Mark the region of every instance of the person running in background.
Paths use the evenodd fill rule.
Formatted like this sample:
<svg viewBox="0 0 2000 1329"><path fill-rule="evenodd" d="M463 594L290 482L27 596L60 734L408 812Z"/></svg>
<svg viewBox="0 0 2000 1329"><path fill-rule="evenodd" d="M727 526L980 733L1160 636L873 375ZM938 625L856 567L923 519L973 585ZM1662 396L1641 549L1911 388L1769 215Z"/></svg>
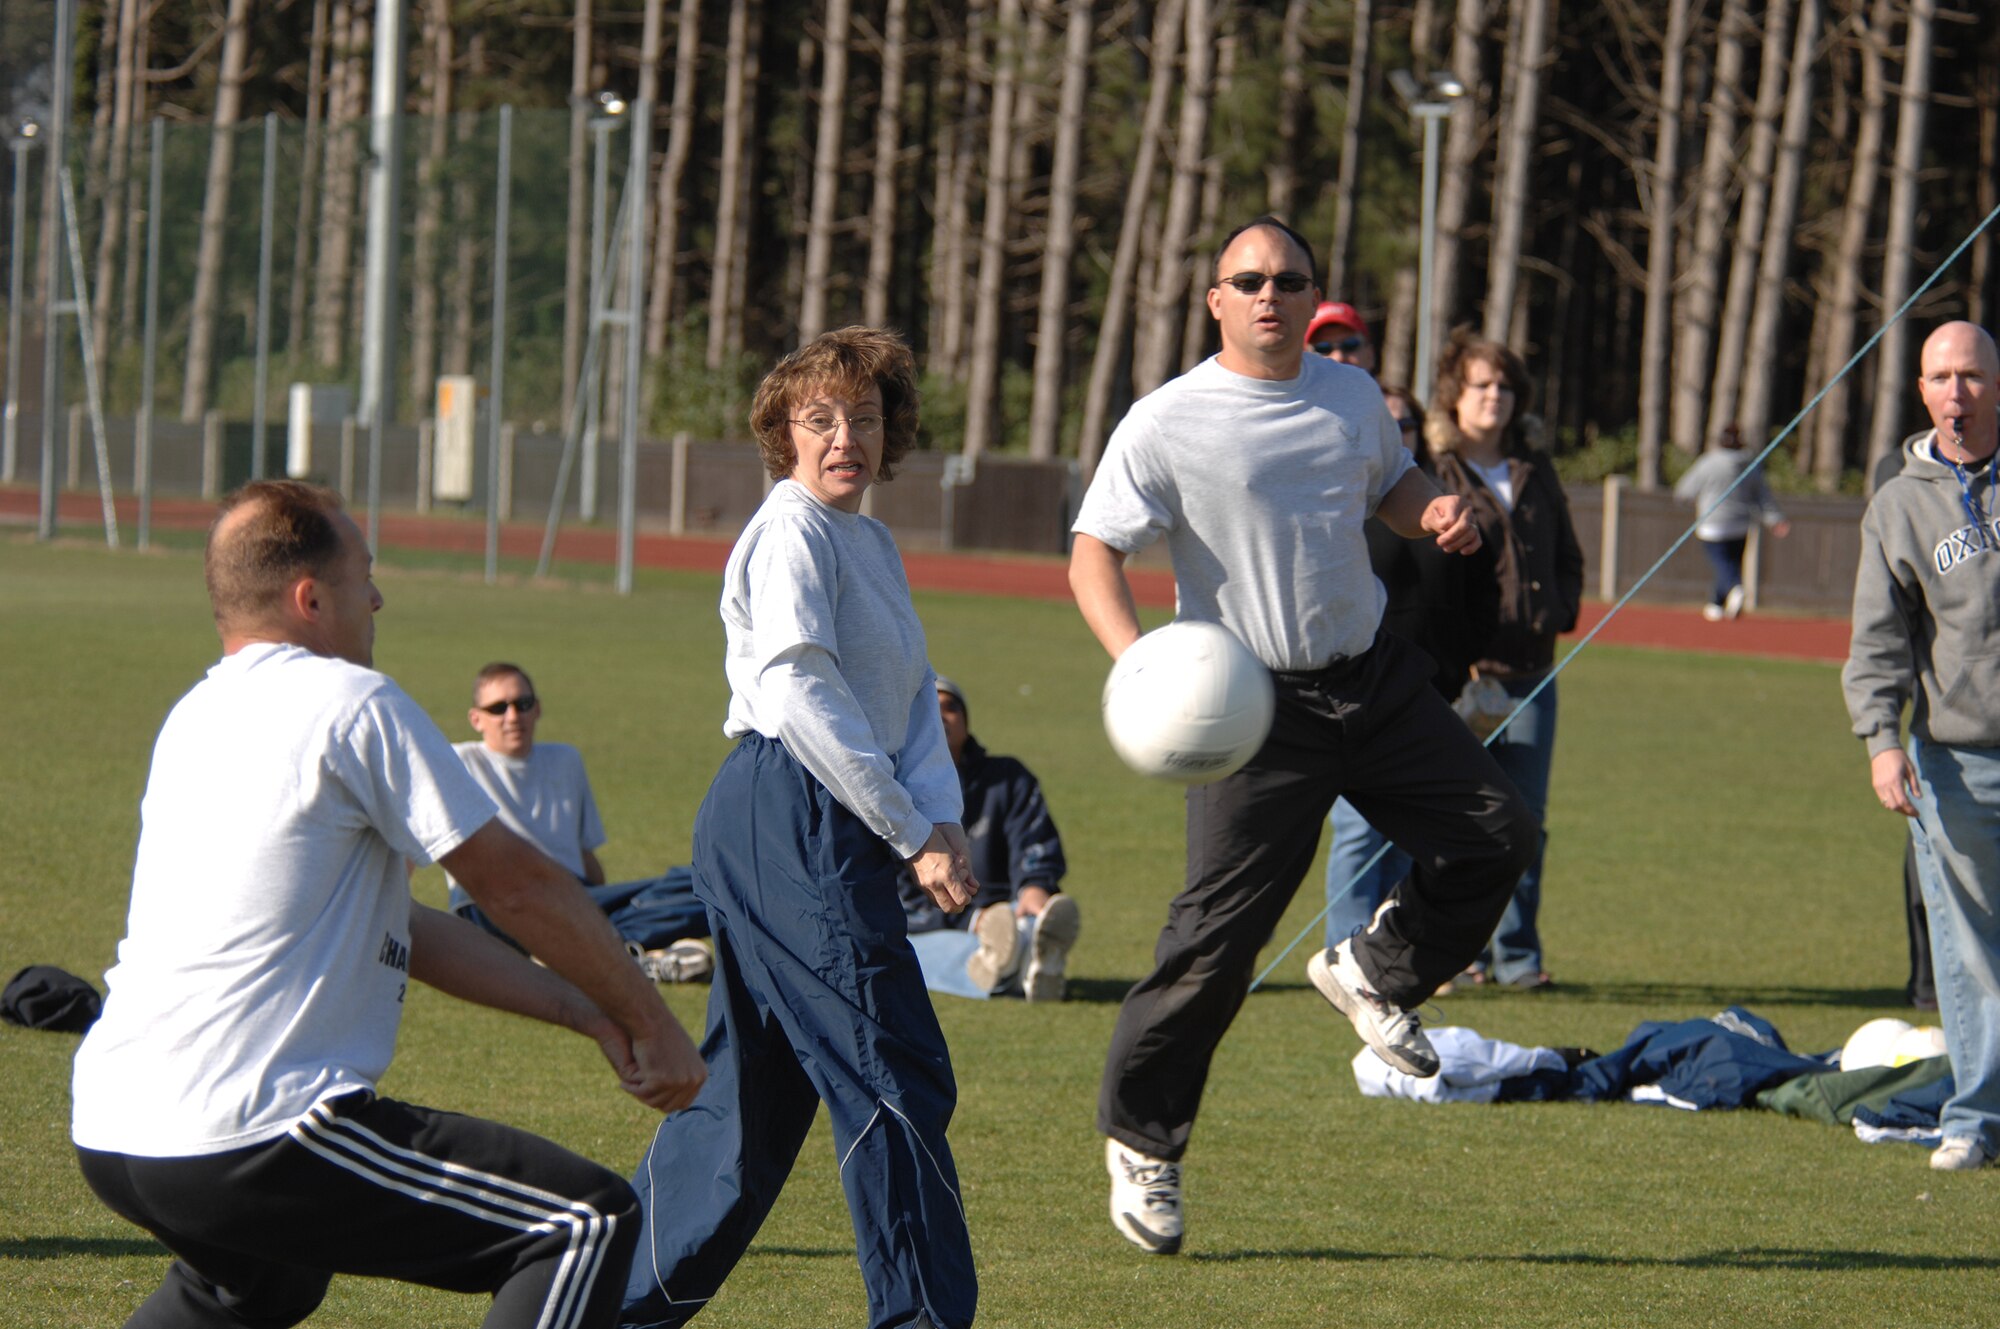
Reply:
<svg viewBox="0 0 2000 1329"><path fill-rule="evenodd" d="M1744 605L1743 560L1750 525L1759 520L1781 539L1791 530L1754 456L1744 448L1738 427L1732 423L1721 430L1714 447L1695 461L1674 486L1675 499L1693 504L1700 516L1695 533L1713 567L1715 582L1710 600L1703 608L1703 616L1710 621L1739 617Z"/></svg>

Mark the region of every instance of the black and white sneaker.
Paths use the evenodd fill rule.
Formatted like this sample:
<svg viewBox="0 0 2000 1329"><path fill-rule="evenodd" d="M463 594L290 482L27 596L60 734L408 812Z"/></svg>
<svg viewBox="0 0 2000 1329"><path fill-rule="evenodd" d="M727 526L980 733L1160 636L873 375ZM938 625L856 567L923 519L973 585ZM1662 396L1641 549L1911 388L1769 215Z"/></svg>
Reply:
<svg viewBox="0 0 2000 1329"><path fill-rule="evenodd" d="M643 951L637 957L642 969L655 983L697 983L710 981L714 971L714 954L711 942L698 938L686 938L672 942L667 948Z"/></svg>
<svg viewBox="0 0 2000 1329"><path fill-rule="evenodd" d="M1352 955L1351 937L1334 948L1317 953L1308 961L1308 976L1324 998L1348 1017L1356 1032L1389 1066L1417 1078L1428 1078L1438 1073L1440 1061L1415 1012L1401 1010L1373 989Z"/></svg>
<svg viewBox="0 0 2000 1329"><path fill-rule="evenodd" d="M1183 1231L1180 1164L1147 1156L1107 1137L1107 1168L1111 1177L1110 1214L1115 1227L1128 1241L1148 1253L1170 1255L1180 1251Z"/></svg>

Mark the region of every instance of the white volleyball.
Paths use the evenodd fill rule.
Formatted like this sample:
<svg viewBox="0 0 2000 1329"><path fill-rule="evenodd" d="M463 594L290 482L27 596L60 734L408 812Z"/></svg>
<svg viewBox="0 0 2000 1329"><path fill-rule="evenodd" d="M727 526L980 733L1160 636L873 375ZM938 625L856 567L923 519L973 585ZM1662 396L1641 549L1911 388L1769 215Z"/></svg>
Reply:
<svg viewBox="0 0 2000 1329"><path fill-rule="evenodd" d="M1178 621L1144 635L1121 656L1112 669L1102 695L1103 721L1112 747L1132 769L1143 775L1182 784L1199 784L1221 779L1242 767L1262 745L1270 728L1275 703L1270 671L1227 629L1209 622Z"/></svg>

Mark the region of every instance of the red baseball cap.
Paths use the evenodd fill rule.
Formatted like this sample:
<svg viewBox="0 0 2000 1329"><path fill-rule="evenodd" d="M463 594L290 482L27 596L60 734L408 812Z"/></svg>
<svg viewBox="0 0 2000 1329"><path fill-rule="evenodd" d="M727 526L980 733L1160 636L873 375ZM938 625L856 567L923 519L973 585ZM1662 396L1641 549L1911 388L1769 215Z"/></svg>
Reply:
<svg viewBox="0 0 2000 1329"><path fill-rule="evenodd" d="M1367 326L1353 306L1343 302L1326 301L1318 306L1306 331L1304 340L1308 346L1322 329L1335 326L1348 328L1365 337L1370 336Z"/></svg>

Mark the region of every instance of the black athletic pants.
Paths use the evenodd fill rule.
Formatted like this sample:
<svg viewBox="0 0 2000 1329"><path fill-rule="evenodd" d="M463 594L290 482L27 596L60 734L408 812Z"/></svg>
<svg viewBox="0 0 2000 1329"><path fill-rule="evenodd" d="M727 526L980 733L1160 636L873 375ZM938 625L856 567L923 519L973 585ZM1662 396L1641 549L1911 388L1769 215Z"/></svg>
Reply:
<svg viewBox="0 0 2000 1329"><path fill-rule="evenodd" d="M204 1156L155 1159L78 1149L85 1180L111 1209L157 1236L176 1256L165 1280L127 1322L142 1329L224 1326L280 1329L303 1321L319 1305L334 1273L393 1278L461 1292L493 1294L485 1326L581 1329L613 1325L640 1227L635 1196L623 1178L530 1133L487 1121L381 1099L363 1092L320 1103L285 1136L252 1147Z"/></svg>
<svg viewBox="0 0 2000 1329"><path fill-rule="evenodd" d="M1540 838L1539 823L1491 757L1429 683L1434 667L1421 650L1385 632L1370 651L1312 674L1276 674L1276 713L1269 738L1249 764L1231 777L1187 791L1187 885L1173 901L1156 947L1156 970L1127 993L1112 1039L1099 1102L1100 1131L1153 1157L1178 1160L1185 1150L1215 1048L1242 1004L1258 958L1311 863L1331 804L1340 795L1414 860L1413 871L1354 945L1357 962L1379 992L1403 1009L1414 1007L1473 960L1491 935Z"/></svg>

